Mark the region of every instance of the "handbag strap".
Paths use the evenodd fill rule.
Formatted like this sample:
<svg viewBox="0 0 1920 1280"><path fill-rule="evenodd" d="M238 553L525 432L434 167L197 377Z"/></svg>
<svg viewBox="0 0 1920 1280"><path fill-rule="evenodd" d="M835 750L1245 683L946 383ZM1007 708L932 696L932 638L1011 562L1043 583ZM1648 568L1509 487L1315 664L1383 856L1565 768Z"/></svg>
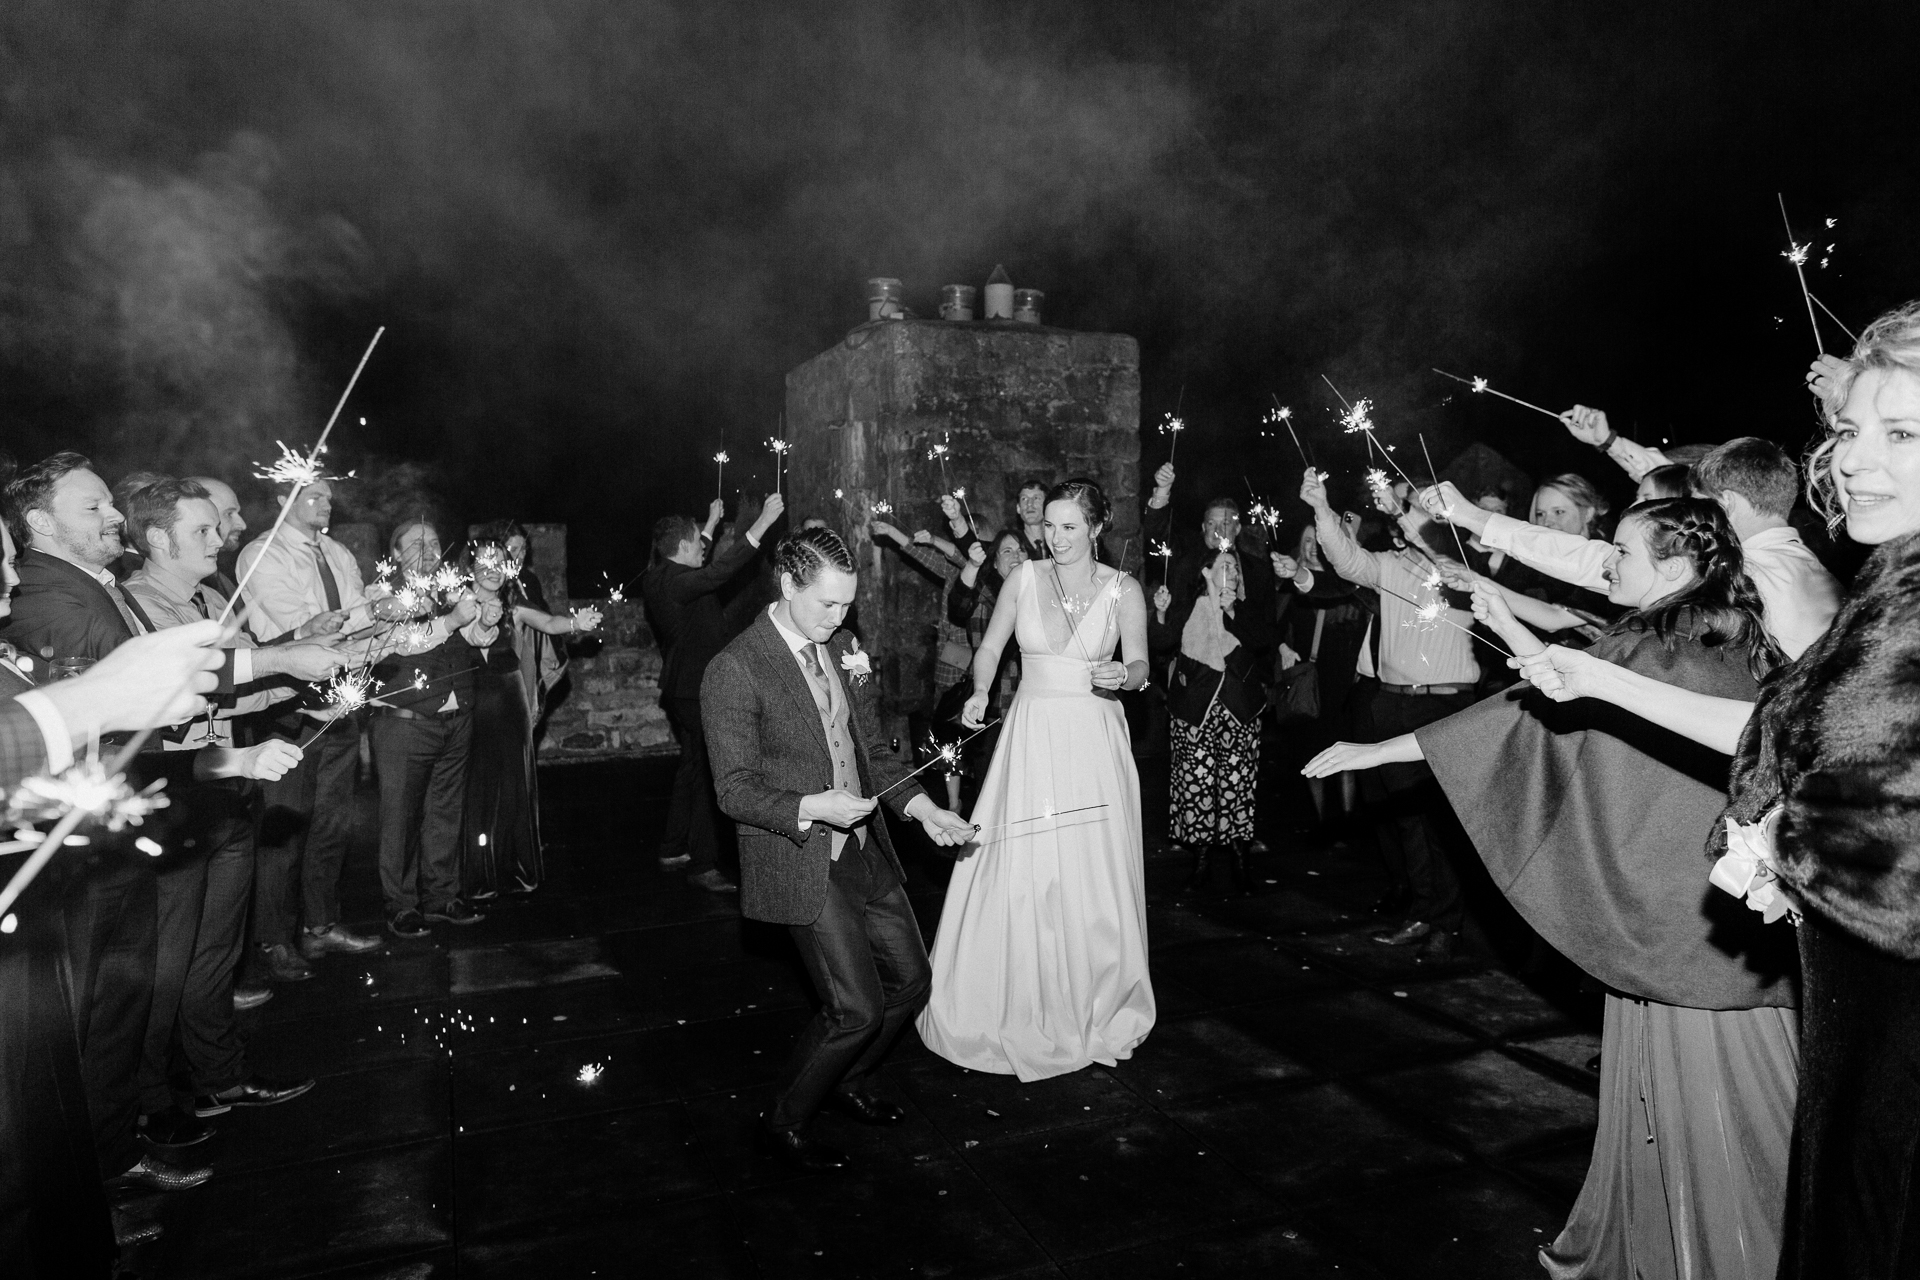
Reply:
<svg viewBox="0 0 1920 1280"><path fill-rule="evenodd" d="M1315 609L1316 617L1310 651L1309 660L1317 662L1318 655L1327 614L1327 608Z"/></svg>

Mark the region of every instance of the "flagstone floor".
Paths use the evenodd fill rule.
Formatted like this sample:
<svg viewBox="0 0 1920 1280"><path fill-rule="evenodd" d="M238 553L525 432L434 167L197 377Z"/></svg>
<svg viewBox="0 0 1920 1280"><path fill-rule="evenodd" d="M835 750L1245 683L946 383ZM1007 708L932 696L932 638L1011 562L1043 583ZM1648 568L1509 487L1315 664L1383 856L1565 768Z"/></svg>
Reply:
<svg viewBox="0 0 1920 1280"><path fill-rule="evenodd" d="M279 1107L225 1115L203 1152L217 1176L199 1190L130 1202L166 1232L128 1260L146 1277L955 1277L1530 1277L1577 1191L1592 1143L1598 1005L1558 979L1526 981L1475 955L1437 967L1371 941L1365 907L1380 890L1370 854L1300 844L1274 822L1258 897L1179 896L1185 860L1149 848L1150 931L1160 1024L1133 1060L1033 1085L965 1071L930 1056L909 1031L884 1073L909 1122L879 1132L826 1116L820 1129L858 1161L851 1172L796 1177L754 1152L749 1129L811 997L784 934L654 868L671 763L572 765L543 773L549 880L534 898L497 905L485 924L395 944L370 960L334 959L252 1015L252 1055L260 1071L321 1077L310 1095ZM380 920L367 797L348 877L351 912L369 929ZM916 912L931 933L949 864L930 851L910 859Z"/></svg>

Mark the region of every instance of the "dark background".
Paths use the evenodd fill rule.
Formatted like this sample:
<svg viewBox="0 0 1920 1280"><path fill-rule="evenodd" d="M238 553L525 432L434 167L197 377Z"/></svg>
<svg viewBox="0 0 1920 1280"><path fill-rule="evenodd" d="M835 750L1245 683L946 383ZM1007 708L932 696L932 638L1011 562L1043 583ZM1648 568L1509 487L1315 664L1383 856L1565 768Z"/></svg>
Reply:
<svg viewBox="0 0 1920 1280"><path fill-rule="evenodd" d="M1537 474L1574 467L1618 487L1619 475L1546 419L1454 387L1424 371L1435 363L1549 405L1598 404L1641 441L1700 441L1758 432L1798 447L1814 427L1800 378L1814 350L1774 197L1783 191L1801 239L1816 241L1811 287L1853 327L1916 292L1912 5L1455 0L1236 3L734 0L630 3L13 0L0 21L0 411L5 445L26 461L62 445L94 452L111 478L134 464L241 476L277 439L309 443L375 325L390 328L340 431L333 462L375 478L341 490L347 515L437 504L459 520L508 514L571 524L574 587L639 570L653 517L700 506L720 446L735 458L728 480L766 487L783 374L863 319L866 276L903 277L910 307L931 315L942 282L981 283L996 262L1045 294L1049 323L1131 333L1142 341L1144 465L1165 456L1152 424L1180 401L1184 503L1210 490L1291 492L1300 466L1288 442L1260 439L1258 416L1278 394L1351 486L1359 452L1336 442L1321 373L1376 402L1375 421L1406 461L1424 430L1441 462L1478 437Z"/></svg>

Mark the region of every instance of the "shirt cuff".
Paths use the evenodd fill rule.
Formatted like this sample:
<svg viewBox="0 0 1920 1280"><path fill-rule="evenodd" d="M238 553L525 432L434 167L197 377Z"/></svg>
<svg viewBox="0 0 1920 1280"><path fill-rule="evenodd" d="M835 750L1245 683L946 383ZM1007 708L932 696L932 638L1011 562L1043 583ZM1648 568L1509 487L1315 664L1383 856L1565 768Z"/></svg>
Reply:
<svg viewBox="0 0 1920 1280"><path fill-rule="evenodd" d="M1491 512L1485 529L1478 535L1480 541L1487 546L1502 551L1512 551L1514 532L1527 527L1525 523L1513 517Z"/></svg>
<svg viewBox="0 0 1920 1280"><path fill-rule="evenodd" d="M759 537L750 531L743 534L745 541L757 549L762 545Z"/></svg>
<svg viewBox="0 0 1920 1280"><path fill-rule="evenodd" d="M15 701L32 716L42 734L46 748L48 773L57 774L69 768L74 762L71 732L62 715L45 694L37 690L29 690L16 695Z"/></svg>
<svg viewBox="0 0 1920 1280"><path fill-rule="evenodd" d="M254 680L252 651L246 647L232 649L234 682L236 686L250 683Z"/></svg>

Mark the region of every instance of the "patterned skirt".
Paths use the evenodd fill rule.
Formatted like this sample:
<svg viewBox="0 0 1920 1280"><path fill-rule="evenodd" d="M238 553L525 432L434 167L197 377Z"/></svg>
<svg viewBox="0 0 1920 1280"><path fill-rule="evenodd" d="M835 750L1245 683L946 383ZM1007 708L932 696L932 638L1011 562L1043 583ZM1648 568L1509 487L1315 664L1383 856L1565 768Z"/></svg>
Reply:
<svg viewBox="0 0 1920 1280"><path fill-rule="evenodd" d="M1170 836L1174 841L1195 845L1220 844L1253 837L1259 745L1259 720L1244 725L1215 701L1198 727L1176 718L1170 721L1173 762L1170 801Z"/></svg>

